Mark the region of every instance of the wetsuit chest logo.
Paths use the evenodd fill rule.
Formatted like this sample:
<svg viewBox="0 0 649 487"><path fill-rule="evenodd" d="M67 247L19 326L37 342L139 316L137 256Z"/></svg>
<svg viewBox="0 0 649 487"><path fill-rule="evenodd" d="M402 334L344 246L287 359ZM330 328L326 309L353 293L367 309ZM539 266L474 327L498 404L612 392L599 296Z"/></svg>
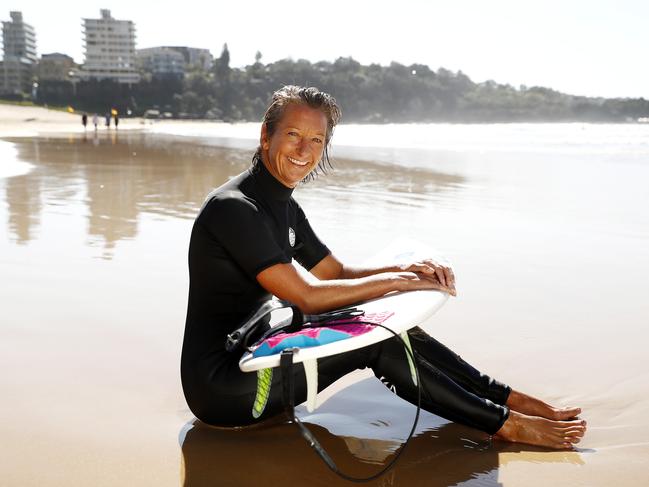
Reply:
<svg viewBox="0 0 649 487"><path fill-rule="evenodd" d="M289 243L291 247L294 247L296 238L294 229L290 227L288 229L288 235Z"/></svg>

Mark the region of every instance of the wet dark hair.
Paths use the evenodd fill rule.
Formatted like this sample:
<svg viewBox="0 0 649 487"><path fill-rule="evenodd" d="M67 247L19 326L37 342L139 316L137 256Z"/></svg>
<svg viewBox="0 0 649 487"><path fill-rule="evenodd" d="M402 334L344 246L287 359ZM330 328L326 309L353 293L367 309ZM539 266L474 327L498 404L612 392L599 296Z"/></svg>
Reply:
<svg viewBox="0 0 649 487"><path fill-rule="evenodd" d="M292 85L286 85L274 92L269 105L262 119L262 123L266 125L267 135L269 139L274 133L287 108L291 104L301 104L319 110L327 117L327 127L323 155L316 168L303 181L313 180L318 172L326 173L332 167L329 157L329 146L333 133L334 128L338 123L341 117L341 110L334 97L314 87L303 87ZM253 157L253 167L261 163L261 157L262 149L260 144Z"/></svg>

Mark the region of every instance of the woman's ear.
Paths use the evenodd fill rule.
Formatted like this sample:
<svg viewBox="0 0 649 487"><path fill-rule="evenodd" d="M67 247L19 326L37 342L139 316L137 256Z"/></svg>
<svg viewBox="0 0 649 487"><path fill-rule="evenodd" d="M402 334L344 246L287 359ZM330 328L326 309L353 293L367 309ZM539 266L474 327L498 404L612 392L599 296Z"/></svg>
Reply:
<svg viewBox="0 0 649 487"><path fill-rule="evenodd" d="M269 145L270 145L267 128L267 127L266 123L262 124L260 142L261 148L266 151L269 150Z"/></svg>

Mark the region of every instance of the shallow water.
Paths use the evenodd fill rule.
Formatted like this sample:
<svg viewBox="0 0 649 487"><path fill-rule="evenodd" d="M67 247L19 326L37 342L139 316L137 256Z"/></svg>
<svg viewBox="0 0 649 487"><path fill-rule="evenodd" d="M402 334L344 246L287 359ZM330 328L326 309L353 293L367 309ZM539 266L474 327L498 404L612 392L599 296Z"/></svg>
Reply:
<svg viewBox="0 0 649 487"><path fill-rule="evenodd" d="M642 485L648 482L649 426L649 360L646 354L649 280L649 158L643 159L647 139L618 132L602 151L594 144L554 143L552 151L536 150L549 135L529 127L520 144L528 149L502 151L503 127L466 130L467 151L432 146L392 148L345 145L336 149L336 172L298 189L296 195L322 239L344 260L362 260L398 237L412 237L436 248L453 262L458 278L459 298L449 301L433 320L434 335L479 368L513 386L556 402L582 405L590 429L578 451L555 452L488 441L486 435L423 412L417 435L394 470L374 485L611 485ZM211 136L192 138L158 134L101 134L95 137L12 139L0 142L0 269L2 277L0 341L0 430L5 442L0 475L8 485L175 485L249 485L263 470L265 478L283 475L285 456L293 458L291 473L297 484L339 484L307 447L294 426L284 424L243 431L223 431L195 424L181 394L178 369L187 293L186 254L191 222L208 191L247 167L255 141L237 138L221 149L222 140ZM376 381L361 373L343 383L316 414L299 411L344 470L367 475L391 458L410 428L415 409L393 396ZM451 141L461 138L457 127L438 131Z"/></svg>

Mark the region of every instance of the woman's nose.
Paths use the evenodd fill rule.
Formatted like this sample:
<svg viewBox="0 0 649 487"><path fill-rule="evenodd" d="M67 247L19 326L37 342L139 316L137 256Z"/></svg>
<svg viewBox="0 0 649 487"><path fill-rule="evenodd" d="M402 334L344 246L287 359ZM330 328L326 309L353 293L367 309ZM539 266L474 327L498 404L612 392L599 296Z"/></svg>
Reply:
<svg viewBox="0 0 649 487"><path fill-rule="evenodd" d="M308 151L308 146L307 139L305 138L300 138L299 142L298 143L298 153L301 154L306 154Z"/></svg>

